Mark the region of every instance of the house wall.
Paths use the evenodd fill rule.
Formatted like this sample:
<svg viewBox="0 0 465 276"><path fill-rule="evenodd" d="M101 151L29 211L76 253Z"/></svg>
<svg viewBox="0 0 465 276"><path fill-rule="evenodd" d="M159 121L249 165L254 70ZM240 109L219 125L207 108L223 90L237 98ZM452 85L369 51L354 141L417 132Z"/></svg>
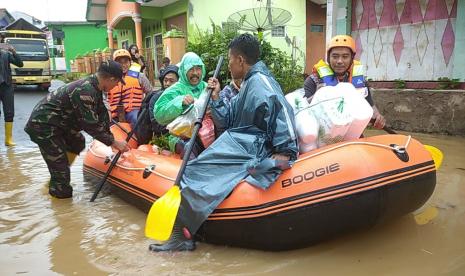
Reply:
<svg viewBox="0 0 465 276"><path fill-rule="evenodd" d="M65 33L65 37L63 42L65 51L65 58L67 70L68 72L70 69L70 60L72 60L79 54L83 54L91 50L98 49L102 49L108 46L107 37L106 26L102 26L98 27L92 24L72 25L60 24L62 25L49 25L49 28L61 29Z"/></svg>
<svg viewBox="0 0 465 276"><path fill-rule="evenodd" d="M143 6L136 10L133 6L127 6L131 9L127 11L128 16L138 11L142 19L142 31L143 45L145 48L145 38L149 36L152 38L152 47L153 45L153 35L167 31L166 22L174 22L174 24L178 25L184 29L186 29L186 20L183 21L178 19L187 17L185 15L187 11L187 0L182 0L163 7L147 7ZM135 43L135 29L134 22L131 17L125 17L118 20L117 24L113 25L116 35L118 43L118 47L121 47L121 41L125 40L129 40L129 44ZM122 7L126 7L128 2L120 2L120 0L109 1L106 13L111 12L112 16L106 16L109 18L114 18L118 14L122 14L124 11Z"/></svg>
<svg viewBox="0 0 465 276"><path fill-rule="evenodd" d="M457 78L464 82L465 82L465 0L457 0L457 14L462 16L456 17L455 30L455 49L453 55L453 78Z"/></svg>
<svg viewBox="0 0 465 276"><path fill-rule="evenodd" d="M183 33L187 33L187 18L186 13L182 13L184 14L177 15L166 19L165 22L165 26L166 30L170 30L174 28L171 26L175 26L183 31L185 32Z"/></svg>
<svg viewBox="0 0 465 276"><path fill-rule="evenodd" d="M188 9L188 0L181 0L173 3L162 8L163 12L163 19L179 15L179 14L186 13Z"/></svg>
<svg viewBox="0 0 465 276"><path fill-rule="evenodd" d="M190 0L188 11L188 40L193 41L196 39L197 27L203 30L211 29L211 21L221 26L222 22L226 22L229 16L234 13L241 10L259 7L260 3L264 8L266 0L261 2L255 1L216 1L194 0ZM272 7L281 8L291 12L293 18L286 24L286 30L287 34L291 40L295 37L297 42L297 48L296 55L300 64L304 66L306 47L305 34L306 36L306 0L295 0L291 1L281 0L273 0ZM270 42L273 46L281 49L291 55L292 51L291 45L288 45L284 37L275 38L271 36L271 32L265 32L264 39Z"/></svg>
<svg viewBox="0 0 465 276"><path fill-rule="evenodd" d="M336 14L337 14L336 19L336 32L335 34L339 35L343 35L350 34L351 30L351 17L346 15L350 15L352 11L352 5L351 0L338 0L337 2L336 9L337 7Z"/></svg>
<svg viewBox="0 0 465 276"><path fill-rule="evenodd" d="M130 17L140 15L140 7L138 3L132 2L124 2L120 0L108 0L107 3L106 13L107 15L107 22L108 26L113 27L118 24L119 21L126 17Z"/></svg>
<svg viewBox="0 0 465 276"><path fill-rule="evenodd" d="M142 19L141 23L142 37L142 48L147 48L146 40L150 39L150 50L144 49L142 51L148 65L154 71L154 75L157 76L159 66L164 55L162 44L155 46L154 35L162 34L167 30L166 22L175 24L185 30L187 29L186 17L188 1L186 0L179 1L163 7L156 7L140 6L134 3L122 2L119 0L109 0L107 7L107 18L112 22L113 31L116 35L116 39L118 48L122 48L122 41L128 40L128 46L136 42L135 24L132 16L138 16Z"/></svg>
<svg viewBox="0 0 465 276"><path fill-rule="evenodd" d="M459 62L454 56L463 55L463 46L455 48L455 40L457 36L457 5L459 1L463 15L463 0L407 0L387 1L365 0L352 0L352 36L356 39L357 51L357 57L366 67L368 78L375 80L392 80L399 79L413 81L436 80L440 77L447 77L452 78L455 64L463 64L463 59ZM463 24L462 22L461 33L463 38ZM459 23L464 21L461 17ZM457 54L457 50L462 52Z"/></svg>
<svg viewBox="0 0 465 276"><path fill-rule="evenodd" d="M387 124L394 129L411 132L434 133L438 133L463 136L465 135L465 93L461 90L429 90L423 89L419 90L411 89L373 89L372 92L374 100L381 113L386 118Z"/></svg>
<svg viewBox="0 0 465 276"><path fill-rule="evenodd" d="M127 28L129 29L117 29L113 31L114 35L116 32L117 47L120 48L122 47L122 42L126 40L128 40L128 46L135 43L135 34L134 29L133 29Z"/></svg>

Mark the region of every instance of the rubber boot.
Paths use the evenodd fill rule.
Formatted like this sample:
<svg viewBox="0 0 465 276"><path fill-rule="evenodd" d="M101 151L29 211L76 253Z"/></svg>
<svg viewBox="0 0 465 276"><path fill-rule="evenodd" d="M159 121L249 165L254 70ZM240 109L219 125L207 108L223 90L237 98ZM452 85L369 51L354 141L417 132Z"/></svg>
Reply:
<svg viewBox="0 0 465 276"><path fill-rule="evenodd" d="M68 158L69 166L71 166L72 165L78 155L78 154L71 152L66 152L67 160Z"/></svg>
<svg viewBox="0 0 465 276"><path fill-rule="evenodd" d="M49 188L49 194L54 197L60 199L71 198L73 194L73 189L70 184L66 185L62 185L59 184L55 185L50 185Z"/></svg>
<svg viewBox="0 0 465 276"><path fill-rule="evenodd" d="M184 233L184 229L177 224L175 224L173 228L172 234L169 240L165 243L160 245L158 244L152 244L148 247L150 251L158 252L175 251L191 251L195 250L196 246L193 240L186 237L186 235L190 237L190 234L186 231L188 233Z"/></svg>
<svg viewBox="0 0 465 276"><path fill-rule="evenodd" d="M17 145L13 142L12 134L13 122L5 122L5 145L8 146L13 146Z"/></svg>

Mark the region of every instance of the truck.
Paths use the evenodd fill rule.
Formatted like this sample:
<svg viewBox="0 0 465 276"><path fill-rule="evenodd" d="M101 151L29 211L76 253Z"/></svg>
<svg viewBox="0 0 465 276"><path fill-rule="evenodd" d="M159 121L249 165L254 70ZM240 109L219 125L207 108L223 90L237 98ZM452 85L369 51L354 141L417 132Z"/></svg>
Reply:
<svg viewBox="0 0 465 276"><path fill-rule="evenodd" d="M13 46L25 65L21 68L11 65L13 81L14 85L37 85L42 89L47 90L51 83L52 76L51 76L49 51L45 32L38 31L11 29L7 29L0 31L6 37L4 42Z"/></svg>

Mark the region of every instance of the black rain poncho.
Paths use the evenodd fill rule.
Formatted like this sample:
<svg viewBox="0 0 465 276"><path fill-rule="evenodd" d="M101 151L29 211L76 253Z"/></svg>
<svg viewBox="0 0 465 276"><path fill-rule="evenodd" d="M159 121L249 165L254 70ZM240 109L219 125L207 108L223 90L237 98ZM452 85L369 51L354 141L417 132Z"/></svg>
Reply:
<svg viewBox="0 0 465 276"><path fill-rule="evenodd" d="M211 101L212 115L215 124L227 130L207 149L195 159L188 163L181 184L182 199L179 214L179 220L193 233L197 231L200 226L241 180L245 179L253 185L263 189L268 188L278 177L284 169L288 168L297 157L298 152L293 111L285 99L280 87L271 75L264 63L260 61L251 68L245 78L238 95L228 104L221 100ZM290 162L277 161L270 158L273 154L281 154L290 156Z"/></svg>

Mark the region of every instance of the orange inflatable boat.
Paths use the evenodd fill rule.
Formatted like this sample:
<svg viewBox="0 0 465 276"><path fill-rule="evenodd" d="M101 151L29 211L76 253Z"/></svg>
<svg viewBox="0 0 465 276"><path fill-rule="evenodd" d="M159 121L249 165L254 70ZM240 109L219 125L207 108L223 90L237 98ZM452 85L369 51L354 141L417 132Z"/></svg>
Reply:
<svg viewBox="0 0 465 276"><path fill-rule="evenodd" d="M286 250L304 247L339 234L374 225L382 221L404 215L421 207L432 194L436 183L436 169L430 154L421 143L409 136L399 135L381 135L348 142L343 142L324 147L305 154L301 155L292 168L285 171L275 183L267 190L262 190L243 181L233 191L217 208L209 217L196 234L197 239L205 242L266 250ZM131 140L130 144L133 149L122 156L113 170L108 180L114 187L113 191L126 200L148 212L152 203L171 188L181 163L179 157L160 154L152 146L144 145L137 147L136 140ZM98 182L108 169L110 159L113 154L110 148L97 141L93 141L85 157L84 164L84 173L87 181ZM126 133L120 128L112 126L111 130L118 139L125 139ZM120 124L124 128L129 129L128 124ZM216 185L213 178L211 185Z"/></svg>

